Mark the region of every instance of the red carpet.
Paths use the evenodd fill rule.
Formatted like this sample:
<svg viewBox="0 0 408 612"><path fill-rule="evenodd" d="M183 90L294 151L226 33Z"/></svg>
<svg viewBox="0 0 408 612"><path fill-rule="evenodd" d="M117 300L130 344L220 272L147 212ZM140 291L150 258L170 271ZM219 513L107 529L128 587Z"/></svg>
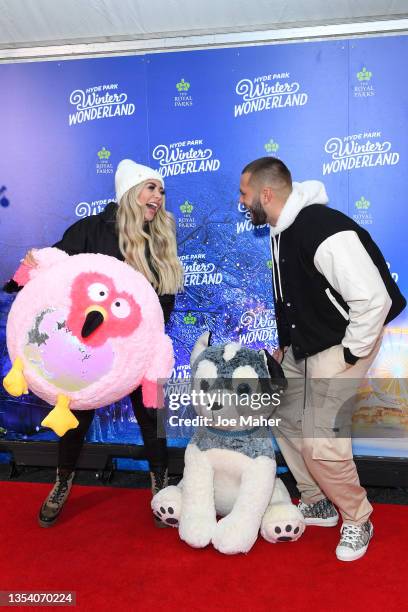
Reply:
<svg viewBox="0 0 408 612"><path fill-rule="evenodd" d="M365 557L353 563L343 563L336 560L334 551L338 538L338 529L308 528L302 539L295 543L271 545L260 538L248 555L224 556L213 549L195 550L180 541L176 529L155 529L149 510L149 492L145 490L75 486L59 523L52 528L42 529L36 524L36 513L50 486L41 484L0 482L1 553L0 590L49 591L77 591L77 609L93 611L122 610L142 611L147 610L211 611L221 610L341 612L358 610L362 612L393 611L406 609L408 594L406 574L406 555L408 540L408 512L405 506L376 505L374 518L375 536Z"/></svg>

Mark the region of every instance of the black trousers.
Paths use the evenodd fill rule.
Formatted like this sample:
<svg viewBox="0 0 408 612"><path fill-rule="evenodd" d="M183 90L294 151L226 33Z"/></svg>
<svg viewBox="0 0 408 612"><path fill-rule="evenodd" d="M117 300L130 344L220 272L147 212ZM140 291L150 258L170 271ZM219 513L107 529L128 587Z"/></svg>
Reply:
<svg viewBox="0 0 408 612"><path fill-rule="evenodd" d="M140 428L149 465L151 471L160 471L166 469L167 465L167 448L163 422L163 412L159 409L146 408L143 403L142 396L142 390L139 386L130 396L133 411ZM58 448L58 469L63 470L74 471L83 445L84 439L95 414L95 410L78 410L73 412L80 423L77 428L69 430L60 438Z"/></svg>

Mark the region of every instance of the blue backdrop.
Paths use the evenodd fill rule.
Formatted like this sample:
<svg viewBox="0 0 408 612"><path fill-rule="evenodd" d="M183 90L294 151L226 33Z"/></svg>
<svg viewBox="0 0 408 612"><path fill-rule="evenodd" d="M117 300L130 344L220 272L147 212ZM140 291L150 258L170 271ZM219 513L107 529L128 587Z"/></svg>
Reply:
<svg viewBox="0 0 408 612"><path fill-rule="evenodd" d="M179 295L169 329L176 351L174 378L181 379L189 375L189 354L196 338L206 329L212 329L216 341L237 340L250 346L274 348L277 342L272 297L268 228L253 228L248 215L238 203L239 176L244 165L259 156L278 155L290 168L295 180L317 179L324 181L332 206L346 213L369 230L381 248L403 293L408 294L408 283L404 252L406 215L404 198L407 169L407 125L408 87L403 77L408 44L407 36L361 39L155 54L141 56L10 64L0 64L1 94L0 130L2 147L0 178L0 254L2 283L11 276L28 247L44 247L58 240L66 227L84 215L97 214L114 196L114 172L119 160L128 157L157 168L166 179L167 207L176 217L179 251L186 273L186 292ZM17 401L0 392L0 424L11 438L52 438L52 434L38 427L46 407L34 396ZM93 441L139 441L138 430L126 400L99 412L88 436ZM408 371L407 314L389 326L378 364L383 375L406 377ZM5 346L5 324L12 297L1 294L0 346L2 374L10 365ZM382 453L408 454L407 446L390 444ZM407 407L403 404L400 424L405 432ZM378 452L377 448L365 446L362 452Z"/></svg>

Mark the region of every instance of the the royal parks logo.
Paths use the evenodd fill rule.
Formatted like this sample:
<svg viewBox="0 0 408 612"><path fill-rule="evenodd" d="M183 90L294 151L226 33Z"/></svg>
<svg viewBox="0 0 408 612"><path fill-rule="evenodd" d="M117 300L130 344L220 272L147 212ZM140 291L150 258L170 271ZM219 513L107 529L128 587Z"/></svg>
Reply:
<svg viewBox="0 0 408 612"><path fill-rule="evenodd" d="M371 212L369 210L371 203L363 196L358 200L354 203L355 211L353 215L353 220L362 226L367 225L372 225L373 219Z"/></svg>
<svg viewBox="0 0 408 612"><path fill-rule="evenodd" d="M83 201L77 204L75 208L75 216L82 218L98 214L103 211L108 203L112 201L112 199L105 199L89 202Z"/></svg>
<svg viewBox="0 0 408 612"><path fill-rule="evenodd" d="M273 268L273 263L272 259L268 259L270 260L267 260L266 265L269 270L272 270Z"/></svg>
<svg viewBox="0 0 408 612"><path fill-rule="evenodd" d="M375 95L374 87L371 81L373 73L364 66L361 70L356 73L356 77L358 82L354 86L353 93L355 98L362 98L371 97Z"/></svg>
<svg viewBox="0 0 408 612"><path fill-rule="evenodd" d="M196 220L192 213L194 209L194 205L186 199L184 203L179 206L179 209L182 215L178 217L178 228L196 228L197 224Z"/></svg>
<svg viewBox="0 0 408 612"><path fill-rule="evenodd" d="M189 107L193 106L193 99L190 90L191 84L183 78L177 83L176 82L176 87L177 93L174 98L174 107Z"/></svg>
<svg viewBox="0 0 408 612"><path fill-rule="evenodd" d="M369 168L379 166L392 166L398 164L399 160L399 153L392 150L392 143L384 139L380 131L374 131L349 135L342 137L333 137L327 140L324 146L324 150L328 157L328 161L323 161L323 175L362 168Z"/></svg>
<svg viewBox="0 0 408 612"><path fill-rule="evenodd" d="M363 195L359 200L355 202L355 207L359 210L366 210L370 207L370 203Z"/></svg>
<svg viewBox="0 0 408 612"><path fill-rule="evenodd" d="M109 160L111 154L110 150L109 152L105 147L102 147L100 151L98 151L97 155L102 162L102 160L106 161Z"/></svg>
<svg viewBox="0 0 408 612"><path fill-rule="evenodd" d="M372 72L367 70L366 67L363 67L361 71L357 72L357 77L359 81L367 81L371 80L372 76Z"/></svg>
<svg viewBox="0 0 408 612"><path fill-rule="evenodd" d="M168 144L160 144L155 147L152 153L153 159L159 162L159 166L158 170L163 177L204 172L216 172L221 166L220 160L215 157L212 149L205 146L203 139L197 139L195 140L187 140Z"/></svg>
<svg viewBox="0 0 408 612"><path fill-rule="evenodd" d="M251 344L256 342L275 343L277 331L276 326L275 314L273 309L258 309L245 311L240 318L239 335L239 342L244 345Z"/></svg>
<svg viewBox="0 0 408 612"><path fill-rule="evenodd" d="M184 283L186 287L190 286L211 285L218 285L222 282L223 278L222 272L216 269L216 265L214 263L206 261L206 253L197 253L199 254L184 255L179 257L184 269Z"/></svg>
<svg viewBox="0 0 408 612"><path fill-rule="evenodd" d="M180 207L180 211L184 214L186 215L190 215L192 212L194 208L194 207L191 202L190 203L187 199Z"/></svg>
<svg viewBox="0 0 408 612"><path fill-rule="evenodd" d="M120 92L118 83L104 84L91 87L84 90L78 89L71 92L69 99L70 104L75 108L74 112L69 113L69 126L71 126L88 121L103 119L126 115L133 115L135 111L135 105L128 101L128 93Z"/></svg>
<svg viewBox="0 0 408 612"><path fill-rule="evenodd" d="M289 72L281 72L253 77L240 79L235 86L235 92L240 98L240 102L234 105L234 117L251 114L251 113L288 107L302 106L306 104L308 100L308 94L301 91L301 84L292 78Z"/></svg>
<svg viewBox="0 0 408 612"><path fill-rule="evenodd" d="M265 142L264 148L267 154L276 154L279 149L279 144L273 141L273 139L270 139L270 141L266 143Z"/></svg>
<svg viewBox="0 0 408 612"><path fill-rule="evenodd" d="M113 164L109 160L112 153L103 146L97 153L98 160L96 164L96 174L113 174Z"/></svg>
<svg viewBox="0 0 408 612"><path fill-rule="evenodd" d="M197 321L197 317L190 311L183 317L183 320L184 324L189 325L195 325Z"/></svg>
<svg viewBox="0 0 408 612"><path fill-rule="evenodd" d="M255 227L252 223L251 219L251 215L244 205L238 202L238 211L240 215L241 219L237 221L236 225L237 235L245 232L254 231ZM263 225L257 226L257 229L265 228L267 224ZM242 215L244 215L244 219L242 219Z"/></svg>
<svg viewBox="0 0 408 612"><path fill-rule="evenodd" d="M179 92L188 92L190 88L190 83L185 81L183 77L181 80L181 81L176 84L176 87Z"/></svg>

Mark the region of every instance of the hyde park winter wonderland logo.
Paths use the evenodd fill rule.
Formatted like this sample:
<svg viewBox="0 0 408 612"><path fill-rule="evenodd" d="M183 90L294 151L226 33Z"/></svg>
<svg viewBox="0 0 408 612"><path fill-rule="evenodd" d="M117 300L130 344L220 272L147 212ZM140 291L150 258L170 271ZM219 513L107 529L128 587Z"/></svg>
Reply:
<svg viewBox="0 0 408 612"><path fill-rule="evenodd" d="M260 309L258 310L249 310L243 313L240 320L239 333L239 342L243 345L251 344L257 342L269 343L274 344L276 339L276 327L275 314L273 309Z"/></svg>
<svg viewBox="0 0 408 612"><path fill-rule="evenodd" d="M399 153L392 150L392 142L382 139L381 132L366 132L362 133L341 137L333 137L328 140L325 145L324 150L330 157L330 161L323 162L323 175L345 171L353 170L359 168L380 166L395 165L399 162Z"/></svg>
<svg viewBox="0 0 408 612"><path fill-rule="evenodd" d="M94 215L101 213L109 202L113 201L112 197L111 199L106 199L89 202L83 201L77 204L75 208L75 215L80 218L82 218Z"/></svg>
<svg viewBox="0 0 408 612"><path fill-rule="evenodd" d="M235 91L237 95L241 97L242 102L234 105L234 117L250 114L250 113L287 107L302 106L306 104L308 100L308 94L301 91L301 86L299 82L291 80L289 72L284 72L258 76L252 79L248 78L241 79L236 85Z"/></svg>
<svg viewBox="0 0 408 612"><path fill-rule="evenodd" d="M211 285L218 285L222 282L223 278L222 272L218 271L215 264L211 262L207 262L205 253L198 253L195 254L180 256L180 260L184 269L184 284L187 288L188 286Z"/></svg>
<svg viewBox="0 0 408 612"><path fill-rule="evenodd" d="M236 226L237 234L239 234L257 229L265 228L267 224L263 225L256 226L256 227L252 224L250 211L242 204L238 201L238 211L240 214L244 214L244 219L237 221Z"/></svg>
<svg viewBox="0 0 408 612"><path fill-rule="evenodd" d="M220 167L220 160L214 157L212 149L205 147L202 139L197 140L189 140L173 143L169 145L164 144L160 144L155 147L152 153L152 158L159 162L159 168L158 170L163 177L202 172L216 172Z"/></svg>
<svg viewBox="0 0 408 612"><path fill-rule="evenodd" d="M118 91L118 84L105 84L87 88L86 90L78 89L74 90L70 95L69 102L76 108L75 112L69 114L69 124L70 126L93 120L111 118L116 116L131 115L135 112L135 104L126 102L128 97L126 93Z"/></svg>

